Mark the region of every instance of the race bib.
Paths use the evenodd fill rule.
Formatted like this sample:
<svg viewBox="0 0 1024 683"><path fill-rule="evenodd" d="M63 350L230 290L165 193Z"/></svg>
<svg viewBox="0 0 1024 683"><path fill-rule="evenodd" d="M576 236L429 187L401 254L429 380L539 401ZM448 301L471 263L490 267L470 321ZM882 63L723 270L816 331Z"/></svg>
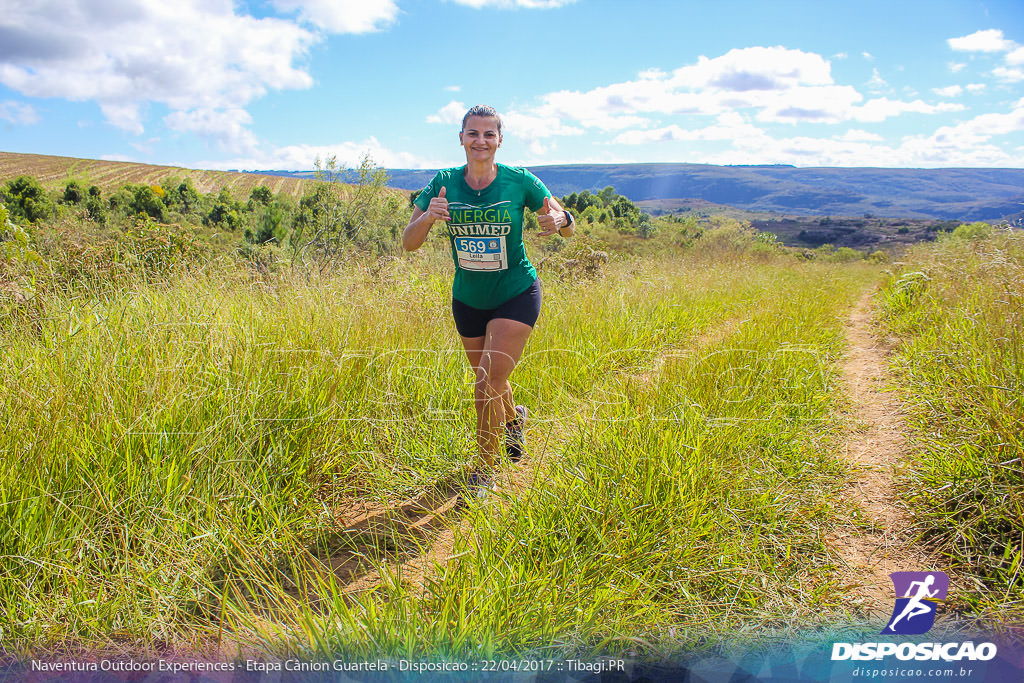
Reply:
<svg viewBox="0 0 1024 683"><path fill-rule="evenodd" d="M454 238L455 251L459 267L466 270L483 271L506 270L508 266L508 261L506 245L506 236L486 236L458 237Z"/></svg>

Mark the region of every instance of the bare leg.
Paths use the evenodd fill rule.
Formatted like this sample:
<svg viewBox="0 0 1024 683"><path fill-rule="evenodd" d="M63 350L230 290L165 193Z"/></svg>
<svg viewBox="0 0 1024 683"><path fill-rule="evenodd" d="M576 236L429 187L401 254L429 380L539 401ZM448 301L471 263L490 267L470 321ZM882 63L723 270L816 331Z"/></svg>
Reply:
<svg viewBox="0 0 1024 683"><path fill-rule="evenodd" d="M481 357L487 336L473 338L461 337L462 342L470 365L477 374L477 379L475 389L475 401L478 423L481 421L481 417L485 402L485 383L480 380L480 375L478 371L481 365ZM515 406L512 390L510 382L506 381L505 390L502 397L505 414L514 418Z"/></svg>
<svg viewBox="0 0 1024 683"><path fill-rule="evenodd" d="M484 375L480 370L481 366L480 361L486 337L470 338L462 337L463 344L470 364L476 374L474 397L477 418L478 432L484 421L483 412L487 403L487 385ZM505 423L515 418L515 406L511 384L506 380L505 389L502 395L502 401L505 417Z"/></svg>
<svg viewBox="0 0 1024 683"><path fill-rule="evenodd" d="M481 368L481 359L487 338L486 335L479 337L461 337L468 361L475 374L474 387L474 403L477 419L477 428L478 432L483 419L483 411L486 404L486 383ZM479 444L479 432L476 438Z"/></svg>
<svg viewBox="0 0 1024 683"><path fill-rule="evenodd" d="M520 322L497 317L488 323L486 336L476 338L462 338L469 361L476 373L475 400L477 411L477 440L480 457L484 465L492 468L500 452L505 423L515 417L514 404L511 387L508 378L521 356L533 327Z"/></svg>

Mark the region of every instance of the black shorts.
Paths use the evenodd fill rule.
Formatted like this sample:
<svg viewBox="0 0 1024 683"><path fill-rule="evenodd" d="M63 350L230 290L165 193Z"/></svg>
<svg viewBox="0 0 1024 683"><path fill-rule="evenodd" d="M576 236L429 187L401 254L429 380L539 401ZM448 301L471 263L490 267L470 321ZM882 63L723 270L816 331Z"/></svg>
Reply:
<svg viewBox="0 0 1024 683"><path fill-rule="evenodd" d="M478 309L467 305L456 299L452 298L452 311L458 333L463 337L473 338L485 336L487 323L494 318L511 319L533 327L539 317L542 296L539 279L535 279L527 290L494 309Z"/></svg>

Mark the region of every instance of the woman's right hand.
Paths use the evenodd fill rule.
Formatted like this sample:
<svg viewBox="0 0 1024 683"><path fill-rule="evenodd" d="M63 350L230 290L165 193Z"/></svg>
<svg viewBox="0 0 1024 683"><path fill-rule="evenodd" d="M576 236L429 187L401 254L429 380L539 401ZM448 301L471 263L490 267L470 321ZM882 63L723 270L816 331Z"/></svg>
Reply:
<svg viewBox="0 0 1024 683"><path fill-rule="evenodd" d="M433 223L438 220L449 221L448 202L446 198L446 189L443 185L438 196L431 199L426 210L421 210L418 206L414 209L412 217L403 234L403 248L408 251L414 251L422 245Z"/></svg>
<svg viewBox="0 0 1024 683"><path fill-rule="evenodd" d="M426 212L432 223L437 220L450 221L450 216L448 210L448 201L446 198L446 187L442 186L437 197L431 199Z"/></svg>

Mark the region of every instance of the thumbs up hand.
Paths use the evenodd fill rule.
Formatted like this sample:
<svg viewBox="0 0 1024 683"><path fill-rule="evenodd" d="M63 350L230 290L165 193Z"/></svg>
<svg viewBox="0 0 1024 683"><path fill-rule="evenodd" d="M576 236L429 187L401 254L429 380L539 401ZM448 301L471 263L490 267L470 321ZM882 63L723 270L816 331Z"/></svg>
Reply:
<svg viewBox="0 0 1024 683"><path fill-rule="evenodd" d="M538 223L541 229L538 234L543 237L549 236L558 233L560 229L566 225L566 219L562 208L557 200L553 197L545 197L544 202L541 208L538 212Z"/></svg>
<svg viewBox="0 0 1024 683"><path fill-rule="evenodd" d="M442 186L437 196L431 199L426 212L429 215L432 222L438 220L450 221L450 216L448 210L448 201L446 198L446 187Z"/></svg>

